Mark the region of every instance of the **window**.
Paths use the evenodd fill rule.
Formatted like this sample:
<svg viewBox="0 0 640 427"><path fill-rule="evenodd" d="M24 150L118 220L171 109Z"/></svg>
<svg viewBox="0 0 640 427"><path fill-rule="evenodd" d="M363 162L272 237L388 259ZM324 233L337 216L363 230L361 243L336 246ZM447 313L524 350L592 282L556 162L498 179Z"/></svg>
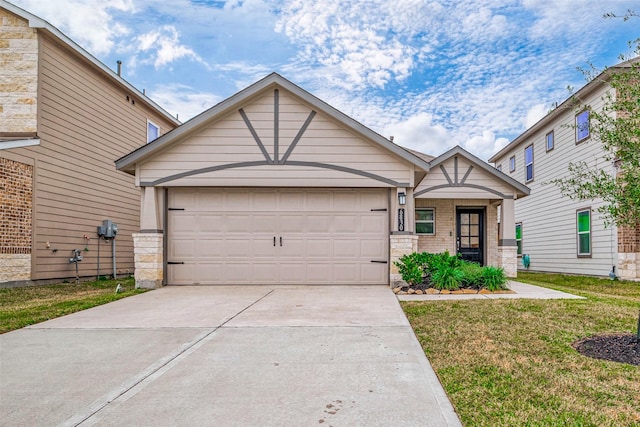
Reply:
<svg viewBox="0 0 640 427"><path fill-rule="evenodd" d="M589 110L586 110L576 115L576 144L580 143L589 138L590 134L589 114Z"/></svg>
<svg viewBox="0 0 640 427"><path fill-rule="evenodd" d="M526 146L524 155L525 159L524 158L525 168L525 182L533 181L533 145L531 145L527 147Z"/></svg>
<svg viewBox="0 0 640 427"><path fill-rule="evenodd" d="M590 208L578 210L576 215L577 227L577 257L591 257L591 212Z"/></svg>
<svg viewBox="0 0 640 427"><path fill-rule="evenodd" d="M554 131L552 131L546 134L546 151L548 152L554 149Z"/></svg>
<svg viewBox="0 0 640 427"><path fill-rule="evenodd" d="M510 172L514 172L515 170L515 156L511 156L509 160L509 170Z"/></svg>
<svg viewBox="0 0 640 427"><path fill-rule="evenodd" d="M160 136L160 131L159 126L152 122L148 120L147 121L147 143L148 143L156 139Z"/></svg>
<svg viewBox="0 0 640 427"><path fill-rule="evenodd" d="M497 166L497 170L500 171L502 171L502 164L501 164Z"/></svg>
<svg viewBox="0 0 640 427"><path fill-rule="evenodd" d="M422 209L416 209L416 233L418 234L435 235L435 209L431 208L426 209L420 208Z"/></svg>
<svg viewBox="0 0 640 427"><path fill-rule="evenodd" d="M522 223L516 223L515 226L515 235L517 247L517 255L520 256L522 255Z"/></svg>

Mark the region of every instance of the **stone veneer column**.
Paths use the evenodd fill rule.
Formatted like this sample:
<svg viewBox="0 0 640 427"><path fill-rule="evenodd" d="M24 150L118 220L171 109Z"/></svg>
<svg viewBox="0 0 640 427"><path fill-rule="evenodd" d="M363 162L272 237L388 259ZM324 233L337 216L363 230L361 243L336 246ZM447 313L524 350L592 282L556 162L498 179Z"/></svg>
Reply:
<svg viewBox="0 0 640 427"><path fill-rule="evenodd" d="M403 256L417 251L418 247L418 236L413 234L392 234L390 237L390 285L393 287L403 281L401 275L399 274L398 267L393 263Z"/></svg>
<svg viewBox="0 0 640 427"><path fill-rule="evenodd" d="M518 261L517 252L517 247L513 246L498 246L498 256L500 264L499 266L503 269L507 277L513 278L517 277L517 265Z"/></svg>
<svg viewBox="0 0 640 427"><path fill-rule="evenodd" d="M135 288L155 289L163 286L163 233L133 233L135 265Z"/></svg>
<svg viewBox="0 0 640 427"><path fill-rule="evenodd" d="M624 253L620 252L618 255L618 260L617 275L620 279L625 280L640 281L640 253Z"/></svg>

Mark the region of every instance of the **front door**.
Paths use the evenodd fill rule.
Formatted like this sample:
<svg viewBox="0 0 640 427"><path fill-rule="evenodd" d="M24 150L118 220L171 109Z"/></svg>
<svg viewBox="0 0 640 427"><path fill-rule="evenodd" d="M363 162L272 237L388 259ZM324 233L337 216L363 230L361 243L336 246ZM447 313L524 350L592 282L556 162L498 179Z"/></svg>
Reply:
<svg viewBox="0 0 640 427"><path fill-rule="evenodd" d="M484 216L485 210L480 208L458 208L456 212L457 235L457 251L464 260L475 262L484 265Z"/></svg>

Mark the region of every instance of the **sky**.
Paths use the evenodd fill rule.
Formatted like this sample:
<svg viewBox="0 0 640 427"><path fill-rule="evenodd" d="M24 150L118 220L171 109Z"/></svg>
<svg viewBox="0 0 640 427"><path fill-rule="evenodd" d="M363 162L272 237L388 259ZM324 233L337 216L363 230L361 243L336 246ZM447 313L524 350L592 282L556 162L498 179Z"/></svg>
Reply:
<svg viewBox="0 0 640 427"><path fill-rule="evenodd" d="M393 136L397 144L436 156L457 144L485 160L544 116L556 102L560 103L570 95L568 87L578 89L587 82L580 68L612 66L620 61L619 56L633 54L628 42L640 38L640 17L628 20L603 18L606 13L624 14L630 9L640 13L639 0L155 0L9 0L15 4L49 22L115 71L117 59L123 62L123 77L183 122L222 101L274 71L385 137Z"/></svg>

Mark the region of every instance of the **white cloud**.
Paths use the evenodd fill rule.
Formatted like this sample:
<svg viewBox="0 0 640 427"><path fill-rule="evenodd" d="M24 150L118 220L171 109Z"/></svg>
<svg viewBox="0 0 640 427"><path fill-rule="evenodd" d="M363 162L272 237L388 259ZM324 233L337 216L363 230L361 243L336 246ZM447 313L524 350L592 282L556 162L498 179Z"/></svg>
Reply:
<svg viewBox="0 0 640 427"><path fill-rule="evenodd" d="M96 55L107 54L113 50L119 38L130 34L131 29L113 19L111 12L116 11L131 13L135 11L133 0L57 0L53 1L31 0L12 0L15 4L46 20L91 52Z"/></svg>
<svg viewBox="0 0 640 427"><path fill-rule="evenodd" d="M439 155L456 144L455 140L448 130L440 124L434 124L432 115L428 113L419 113L403 121L387 125L384 129L384 135L387 137L393 136L395 143L405 147L414 149L423 153L433 155Z"/></svg>
<svg viewBox="0 0 640 427"><path fill-rule="evenodd" d="M548 111L548 107L545 106L545 104L536 104L530 108L527 112L524 123L525 128L528 129L536 123L546 115Z"/></svg>
<svg viewBox="0 0 640 427"><path fill-rule="evenodd" d="M470 138L463 144L464 148L481 158L486 159L503 147L509 142L507 138L497 138L493 132L486 130L480 135L477 135Z"/></svg>
<svg viewBox="0 0 640 427"><path fill-rule="evenodd" d="M193 88L182 84L172 84L154 88L146 93L146 94L171 114L175 116L177 114L180 121L184 122L212 107L221 101L220 97L214 94L197 91Z"/></svg>
<svg viewBox="0 0 640 427"><path fill-rule="evenodd" d="M180 43L180 35L174 26L166 25L159 29L137 36L135 42L138 44L132 47L136 53L149 53L152 55L144 59L140 62L151 62L157 70L182 58L190 59L201 64L210 69L209 65L197 54L190 48Z"/></svg>

